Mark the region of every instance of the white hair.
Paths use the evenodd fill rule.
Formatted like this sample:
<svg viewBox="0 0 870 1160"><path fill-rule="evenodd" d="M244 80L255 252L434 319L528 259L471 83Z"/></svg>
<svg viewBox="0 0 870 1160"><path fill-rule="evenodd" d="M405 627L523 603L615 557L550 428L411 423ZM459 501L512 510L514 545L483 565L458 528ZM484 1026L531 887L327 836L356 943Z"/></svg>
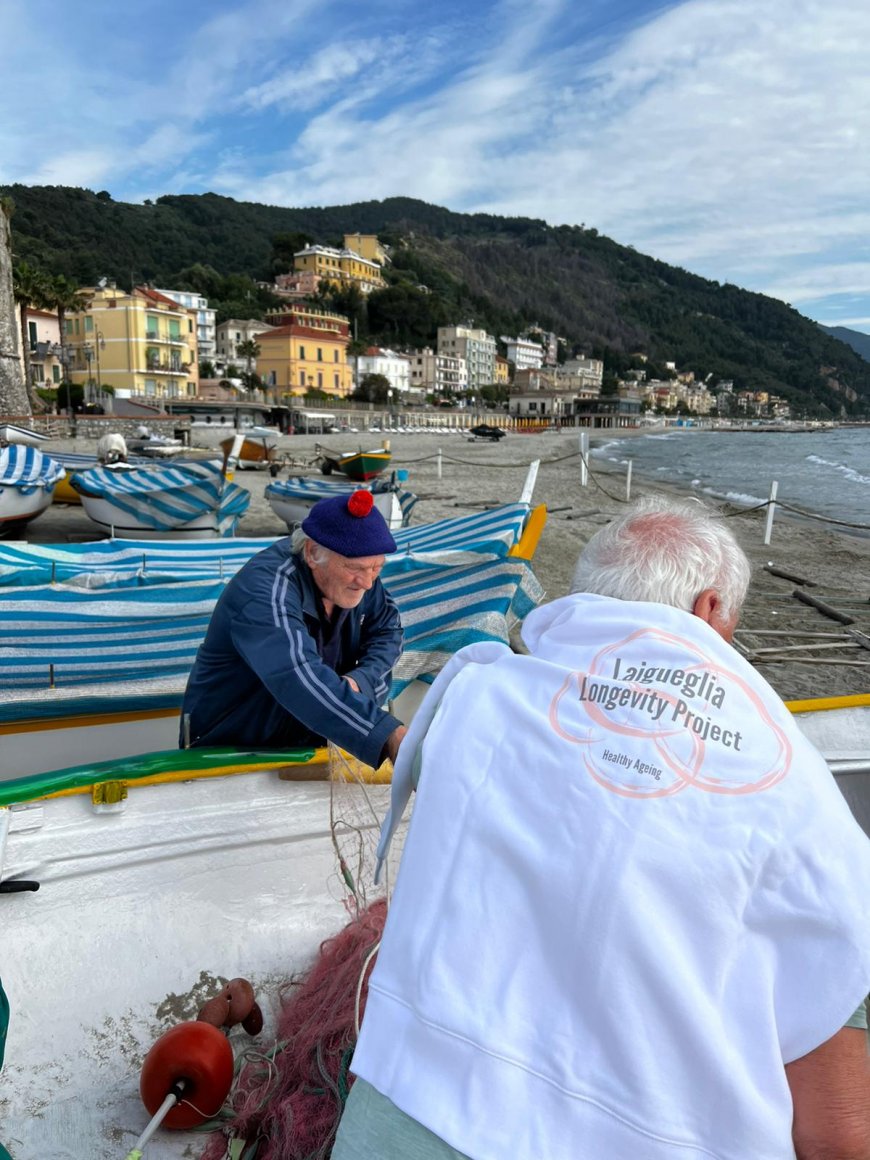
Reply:
<svg viewBox="0 0 870 1160"><path fill-rule="evenodd" d="M580 553L571 585L571 592L588 592L624 600L658 602L692 612L697 597L706 589L714 589L721 602L723 616L727 619L738 614L747 594L750 577L750 563L729 529L698 501L676 501L653 495L635 503L630 510L595 533Z"/></svg>
<svg viewBox="0 0 870 1160"><path fill-rule="evenodd" d="M324 565L334 553L329 549L319 544L302 530L301 526L297 526L291 534L291 550L294 554L304 558L304 548L306 543L310 543L310 561L316 565Z"/></svg>

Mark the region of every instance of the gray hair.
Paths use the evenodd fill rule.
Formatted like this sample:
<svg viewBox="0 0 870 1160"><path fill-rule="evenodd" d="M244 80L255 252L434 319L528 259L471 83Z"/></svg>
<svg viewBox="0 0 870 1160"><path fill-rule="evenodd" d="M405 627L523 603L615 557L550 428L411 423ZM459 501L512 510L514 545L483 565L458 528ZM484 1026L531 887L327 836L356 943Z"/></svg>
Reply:
<svg viewBox="0 0 870 1160"><path fill-rule="evenodd" d="M331 550L320 545L303 531L301 526L297 526L291 534L291 552L297 556L304 557L304 547L306 543L311 543L311 562L318 565L325 564L330 556L334 554Z"/></svg>
<svg viewBox="0 0 870 1160"><path fill-rule="evenodd" d="M747 594L750 577L750 563L729 529L698 501L676 501L652 495L633 504L631 510L596 532L579 554L570 592L587 592L624 600L658 602L692 612L697 597L706 589L714 589L721 600L723 617L729 618L738 614Z"/></svg>

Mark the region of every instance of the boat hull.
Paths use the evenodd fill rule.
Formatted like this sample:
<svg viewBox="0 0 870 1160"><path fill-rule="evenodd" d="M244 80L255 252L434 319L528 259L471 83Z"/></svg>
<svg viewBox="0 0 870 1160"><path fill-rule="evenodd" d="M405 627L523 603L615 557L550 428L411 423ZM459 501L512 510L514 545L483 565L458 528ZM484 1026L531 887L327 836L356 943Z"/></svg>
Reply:
<svg viewBox="0 0 870 1160"><path fill-rule="evenodd" d="M272 509L291 531L305 519L314 503L318 502L318 497L293 497L270 494L266 496ZM397 530L403 526L403 512L395 492L373 493L374 505L384 518L391 530Z"/></svg>
<svg viewBox="0 0 870 1160"><path fill-rule="evenodd" d="M218 538L221 534L217 526L217 518L214 512L205 512L187 523L176 528L158 530L137 521L133 515L101 497L96 497L81 493L82 507L90 519L102 529L116 539L169 540L200 539Z"/></svg>
<svg viewBox="0 0 870 1160"><path fill-rule="evenodd" d="M320 448L321 470L327 475L337 472L356 482L365 482L376 478L389 468L391 460L391 452L385 449L380 449L367 452L335 453Z"/></svg>
<svg viewBox="0 0 870 1160"><path fill-rule="evenodd" d="M17 536L29 523L47 509L51 503L56 485L49 487L37 487L28 494L23 494L12 485L3 485L0 491L0 538L9 538Z"/></svg>

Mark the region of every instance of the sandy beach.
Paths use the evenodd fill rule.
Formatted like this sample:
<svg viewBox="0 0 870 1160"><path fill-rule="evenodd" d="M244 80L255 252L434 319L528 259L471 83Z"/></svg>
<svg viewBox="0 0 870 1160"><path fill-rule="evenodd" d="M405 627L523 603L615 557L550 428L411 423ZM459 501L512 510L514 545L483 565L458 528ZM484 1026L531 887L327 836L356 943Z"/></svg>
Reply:
<svg viewBox="0 0 870 1160"><path fill-rule="evenodd" d="M728 520L753 564L753 580L736 641L786 700L870 691L870 652L851 633L870 632L870 539L843 534L820 522L797 521L777 512L770 546L763 545L765 512L744 512L723 503L715 506ZM391 434L393 467L408 470L407 487L420 497L412 516L413 524L460 515L518 498L531 461L541 459L532 502L546 504L550 513L533 565L549 600L566 594L578 552L592 533L625 506L625 477L623 469L591 459L588 486L582 487L578 435L549 432L534 435L513 434L496 444L473 442L460 435ZM380 435L294 436L282 439L278 451L292 461L279 475L320 475L312 463L318 439L338 451L374 448L381 437ZM29 526L27 539L33 542L78 542L102 537L81 508L53 506ZM271 478L265 471L238 471L234 479L251 492L251 503L237 530L241 536L278 536L287 532L263 494ZM792 595L797 587L855 619L847 626L802 603ZM654 491L679 493L657 479L653 485L634 474L631 499ZM96 449L88 440L54 442L55 449L92 453ZM801 585L765 570L767 563L815 586ZM791 651L756 655L756 649L782 649L785 644ZM438 478L437 449L442 451L442 478Z"/></svg>

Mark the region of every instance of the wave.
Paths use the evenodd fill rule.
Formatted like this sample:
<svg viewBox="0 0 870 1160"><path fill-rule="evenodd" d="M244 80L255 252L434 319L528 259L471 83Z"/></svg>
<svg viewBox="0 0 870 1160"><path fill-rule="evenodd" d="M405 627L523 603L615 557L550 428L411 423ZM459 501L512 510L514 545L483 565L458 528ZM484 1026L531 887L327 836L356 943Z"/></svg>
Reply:
<svg viewBox="0 0 870 1160"><path fill-rule="evenodd" d="M853 482L861 484L870 484L870 477L863 475L855 469L848 466L848 465L832 461L813 455L808 455L805 460L826 467L831 467L848 479Z"/></svg>

